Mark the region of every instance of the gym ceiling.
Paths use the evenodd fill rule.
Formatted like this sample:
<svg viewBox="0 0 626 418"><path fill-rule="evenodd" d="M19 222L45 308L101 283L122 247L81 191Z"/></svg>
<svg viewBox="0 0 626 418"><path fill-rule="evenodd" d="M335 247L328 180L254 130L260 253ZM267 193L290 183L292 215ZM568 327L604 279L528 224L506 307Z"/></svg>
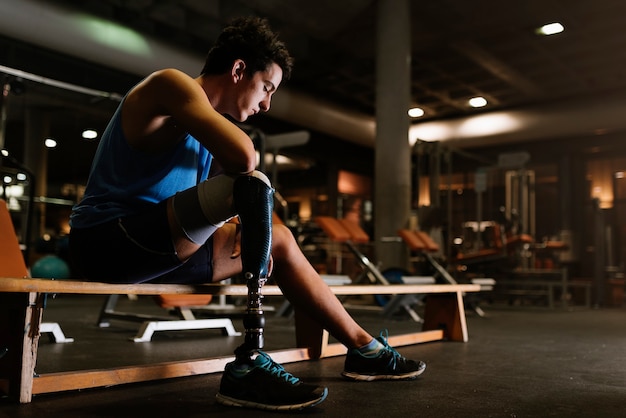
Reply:
<svg viewBox="0 0 626 418"><path fill-rule="evenodd" d="M474 152L482 147L505 149L531 147L541 144L580 144L581 152L590 151L589 142L610 147L626 128L626 3L622 0L535 0L513 1L489 0L410 1L411 5L411 104L423 108L425 115L412 121L413 126L442 126L455 129L481 115L517 115L523 121L515 132L465 137L457 130L441 140ZM129 29L171 50L201 60L223 25L235 16L252 14L267 17L294 55L296 64L292 78L283 89L303 99L309 108L327 109L356 123L370 124L375 120L376 62L376 1L372 0L178 0L101 0L69 1L3 0L0 10L0 51L0 65L104 92L122 94L148 71L108 61L105 53L87 58L75 48L82 39L63 39L52 45L55 29L45 25L48 13L60 13L66 16L90 16L100 22L111 22ZM20 94L12 93L7 104L10 127L21 124L28 108L44 108L51 111L51 128L57 136L71 136L88 124L100 130L117 101L62 90L24 79L25 90ZM272 119L272 114L250 121L270 131L312 130L312 138L333 138L332 126L305 126L297 120ZM22 35L8 28L11 14L1 11L6 7L15 13L27 7L33 24ZM373 149L374 138L367 135L337 135L334 141ZM534 33L539 26L558 21L565 27L565 32L545 38ZM482 96L489 102L482 108L471 108L467 103L471 97ZM75 153L90 152L93 144L75 144Z"/></svg>

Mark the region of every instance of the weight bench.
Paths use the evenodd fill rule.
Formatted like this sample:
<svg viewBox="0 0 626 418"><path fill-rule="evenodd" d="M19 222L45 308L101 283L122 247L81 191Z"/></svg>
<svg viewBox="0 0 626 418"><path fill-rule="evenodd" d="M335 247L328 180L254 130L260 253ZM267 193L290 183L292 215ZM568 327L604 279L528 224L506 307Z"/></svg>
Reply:
<svg viewBox="0 0 626 418"><path fill-rule="evenodd" d="M423 256L434 268L439 276L446 282L452 284L456 284L457 282L441 264L430 254L439 251L439 246L427 233L417 230L401 229L398 230L398 234L409 248L410 250Z"/></svg>
<svg viewBox="0 0 626 418"><path fill-rule="evenodd" d="M109 327L111 319L140 322L142 323L135 337L130 339L135 342L149 342L156 331L215 329L221 329L224 336L240 336L240 332L236 331L230 318L221 318L199 319L195 317L192 308L202 309L212 301L212 295L160 295L154 296L155 301L160 308L173 310L179 319L175 319L171 317L141 314L142 313L125 312L114 310L121 295L115 294L107 297L102 307L98 318L97 325L102 328Z"/></svg>
<svg viewBox="0 0 626 418"><path fill-rule="evenodd" d="M365 276L374 284L379 283L385 285L391 284L389 279L382 274L378 268L363 254L359 251L355 243L369 243L369 236L360 226L348 220L334 218L326 216L318 216L314 220L333 242L343 243L349 248L363 267ZM398 311L405 311L415 322L422 322L422 319L412 306L422 301L423 295L402 294L393 296L385 301L383 311L384 317L390 317ZM405 276L395 283L416 284L435 284L435 277L430 277ZM429 236L427 240L419 240L421 250L438 251L439 247ZM446 280L452 284L457 284L447 272L431 257L431 262L439 267L440 274L445 275ZM377 294L376 300L380 303L382 297ZM356 279L357 283L362 281Z"/></svg>
<svg viewBox="0 0 626 418"><path fill-rule="evenodd" d="M413 252L422 255L435 269L438 275L446 282L452 284L457 284L457 282L450 274L431 254L439 251L439 245L424 231L408 229L399 229L398 234L409 248ZM489 291L493 290L495 284L495 280L491 278L482 278L478 279L472 279L472 284L480 285L480 291ZM477 298L473 294L468 303L469 305L479 316L484 317L485 313L478 305Z"/></svg>
<svg viewBox="0 0 626 418"><path fill-rule="evenodd" d="M357 248L355 244L369 242L369 236L364 232L360 226L348 220L342 219L338 219L326 216L319 216L314 218L315 223L325 232L332 242L345 244L356 257L364 270L365 276L369 278L371 283L389 284L388 280L382 275L377 267Z"/></svg>
<svg viewBox="0 0 626 418"><path fill-rule="evenodd" d="M35 373L38 347L47 294L124 295L199 295L248 297L247 285L206 284L202 285L144 284L115 284L66 280L55 280L26 277L20 270L10 275L0 271L0 391L16 402L29 403L34 395L149 381L218 372L222 372L227 362L234 361L234 356L226 356L119 367L68 371L39 374ZM463 298L463 293L479 291L480 285L452 285L446 284L416 285L369 285L328 286L335 295L388 294L427 294L424 310L424 322L419 329L406 334L389 336L388 342L395 347L419 343L444 340L466 342L468 337ZM329 335L320 325L296 309L295 318L296 347L268 352L276 362L283 363L316 359L346 354L346 348L338 343L329 343ZM11 235L2 230L2 266L5 260L24 260L11 225ZM277 286L265 285L262 293L266 296L278 296L283 294ZM11 219L5 210L3 217Z"/></svg>

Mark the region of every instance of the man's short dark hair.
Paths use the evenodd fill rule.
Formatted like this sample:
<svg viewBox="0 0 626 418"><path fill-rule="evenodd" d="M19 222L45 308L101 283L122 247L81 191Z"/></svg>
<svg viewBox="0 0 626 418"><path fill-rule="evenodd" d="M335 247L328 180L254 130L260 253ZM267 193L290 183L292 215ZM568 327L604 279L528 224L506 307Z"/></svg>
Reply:
<svg viewBox="0 0 626 418"><path fill-rule="evenodd" d="M290 77L293 64L293 60L284 44L270 28L266 19L255 17L244 17L233 20L222 32L209 52L202 70L202 74L222 74L229 71L234 61L241 58L246 64L246 71L250 76L259 71L265 71L272 63L276 63L283 70L283 80Z"/></svg>

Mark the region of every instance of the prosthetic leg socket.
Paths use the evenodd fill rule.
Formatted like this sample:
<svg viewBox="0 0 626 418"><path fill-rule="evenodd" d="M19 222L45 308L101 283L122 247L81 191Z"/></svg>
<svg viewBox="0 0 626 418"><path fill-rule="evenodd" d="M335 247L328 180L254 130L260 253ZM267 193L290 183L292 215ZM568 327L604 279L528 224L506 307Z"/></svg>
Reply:
<svg viewBox="0 0 626 418"><path fill-rule="evenodd" d="M248 291L247 309L243 321L245 329L245 337L244 344L235 350L236 358L241 361L249 360L253 353L264 347L264 335L265 319L263 310L261 289L267 280L271 251L272 229L273 189L264 175L259 172L262 178L251 176L243 176L235 179L233 194L235 208L240 217L241 225L241 258Z"/></svg>

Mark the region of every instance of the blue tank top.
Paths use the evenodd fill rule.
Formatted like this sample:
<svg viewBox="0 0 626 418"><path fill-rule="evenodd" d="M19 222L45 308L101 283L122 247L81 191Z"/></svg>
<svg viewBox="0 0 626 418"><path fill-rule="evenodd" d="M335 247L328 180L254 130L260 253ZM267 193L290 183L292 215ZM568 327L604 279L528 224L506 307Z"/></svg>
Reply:
<svg viewBox="0 0 626 418"><path fill-rule="evenodd" d="M103 134L94 157L84 196L80 202L73 207L69 225L76 228L84 228L94 226L124 216L131 215L168 198L177 192L194 186L208 177L212 156L195 138L188 134L172 149L158 153L148 153L132 149L129 145L122 130L121 121L121 103Z"/></svg>

